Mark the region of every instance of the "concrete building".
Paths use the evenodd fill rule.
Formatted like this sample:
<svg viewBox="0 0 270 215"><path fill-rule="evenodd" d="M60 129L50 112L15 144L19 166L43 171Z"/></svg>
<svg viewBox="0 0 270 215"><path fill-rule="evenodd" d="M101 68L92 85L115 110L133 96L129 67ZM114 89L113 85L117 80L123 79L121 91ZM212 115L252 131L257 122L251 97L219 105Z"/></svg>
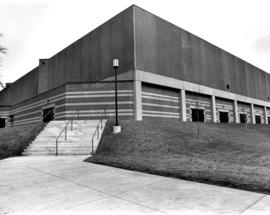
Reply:
<svg viewBox="0 0 270 215"><path fill-rule="evenodd" d="M123 119L130 119L141 120L152 117L175 118L184 121L193 121L235 123L245 122L252 123L268 123L270 119L270 75L265 72L227 52L192 34L136 6L131 6L55 55L48 59L41 59L38 66L0 92L0 126L6 126L42 121L44 116L49 116L46 120L53 118L57 120L68 119L78 110L81 119L98 118L106 107L109 116L114 116L114 71L112 67L112 59L117 57L120 61L120 66L118 71L119 87L119 116Z"/></svg>

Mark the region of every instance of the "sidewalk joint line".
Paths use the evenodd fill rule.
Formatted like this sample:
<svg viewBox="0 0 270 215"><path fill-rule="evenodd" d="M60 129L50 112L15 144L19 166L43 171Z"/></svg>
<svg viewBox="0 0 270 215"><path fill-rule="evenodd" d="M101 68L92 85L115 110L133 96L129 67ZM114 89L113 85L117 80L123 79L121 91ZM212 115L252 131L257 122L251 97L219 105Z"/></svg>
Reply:
<svg viewBox="0 0 270 215"><path fill-rule="evenodd" d="M245 208L240 214L242 214L252 207L252 206L256 204L260 201L265 197L268 195L266 194L265 194L259 198L254 202Z"/></svg>
<svg viewBox="0 0 270 215"><path fill-rule="evenodd" d="M111 194L95 188L82 184L76 182L68 179L65 179L56 175L50 173L36 168L30 167L32 166L26 166L29 168L43 173L59 179L65 181L72 183L85 188L97 191L98 192L102 193L109 196L120 199L124 201L126 201L137 205L143 207L160 212L164 214L170 215L169 214L163 211L158 210L160 209L150 207L134 201L122 198L123 197L118 196L118 194ZM165 180L164 178L163 180Z"/></svg>

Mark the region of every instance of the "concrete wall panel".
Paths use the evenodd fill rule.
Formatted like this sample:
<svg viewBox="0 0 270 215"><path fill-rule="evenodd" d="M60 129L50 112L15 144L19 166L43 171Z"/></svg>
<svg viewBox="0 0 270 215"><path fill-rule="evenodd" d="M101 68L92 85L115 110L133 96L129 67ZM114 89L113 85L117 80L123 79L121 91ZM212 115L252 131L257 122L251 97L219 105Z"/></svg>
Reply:
<svg viewBox="0 0 270 215"><path fill-rule="evenodd" d="M264 108L260 106L255 106L254 104L254 115L256 116L260 116L261 120L261 123L264 124L265 123L264 112Z"/></svg>
<svg viewBox="0 0 270 215"><path fill-rule="evenodd" d="M219 112L221 111L228 112L229 116L229 123L231 123L235 122L234 110L233 105L234 105L233 101L229 100L222 99L220 98L216 98L216 110L217 122L220 122L220 117Z"/></svg>
<svg viewBox="0 0 270 215"><path fill-rule="evenodd" d="M142 84L142 114L143 118L146 117L154 117L171 118L175 118L179 119L180 117L179 91L172 89L168 88L164 88L153 85L147 84Z"/></svg>
<svg viewBox="0 0 270 215"><path fill-rule="evenodd" d="M118 73L126 72L130 70L134 70L134 53L133 30L133 7L130 7L91 32L67 47L46 61L46 68L35 69L18 80L7 90L0 92L0 105L11 105L18 102L54 88L69 82L90 82L99 81L113 75L114 71L112 67L112 59L117 57L120 61L120 65Z"/></svg>
<svg viewBox="0 0 270 215"><path fill-rule="evenodd" d="M267 100L267 98L270 94L270 83L268 74L244 61L192 34L140 8L135 7L136 51L136 69L166 76L203 85L217 89L223 90L242 95L263 100ZM229 89L226 88L228 84Z"/></svg>
<svg viewBox="0 0 270 215"><path fill-rule="evenodd" d="M200 109L204 110L204 122L211 122L211 98L208 96L203 95L201 94L189 92L186 92L186 107L187 117L187 121L192 121L192 109Z"/></svg>
<svg viewBox="0 0 270 215"><path fill-rule="evenodd" d="M241 113L246 114L247 118L247 123L251 123L251 108L250 104L242 103L238 102L238 111L239 123L240 121L240 115Z"/></svg>

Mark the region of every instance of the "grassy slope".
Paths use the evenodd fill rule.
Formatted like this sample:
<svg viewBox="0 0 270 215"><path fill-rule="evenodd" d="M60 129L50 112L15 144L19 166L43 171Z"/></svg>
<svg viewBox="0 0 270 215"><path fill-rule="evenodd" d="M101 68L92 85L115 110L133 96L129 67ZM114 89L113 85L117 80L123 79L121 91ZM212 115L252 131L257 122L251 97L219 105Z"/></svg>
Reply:
<svg viewBox="0 0 270 215"><path fill-rule="evenodd" d="M122 122L122 133L116 135L111 133L112 123L109 122L105 130L99 147L95 156L89 158L89 161L118 167L191 180L238 188L267 193L270 193L270 128L266 125L250 125L246 131L244 126L239 124L183 123L175 120L160 120L155 119L138 122ZM199 127L200 135L198 139L198 128Z"/></svg>
<svg viewBox="0 0 270 215"><path fill-rule="evenodd" d="M1 159L13 156L20 156L26 146L28 146L30 142L31 142L44 126L39 123L34 123L32 124L22 125L18 126L3 128L0 129L0 159Z"/></svg>

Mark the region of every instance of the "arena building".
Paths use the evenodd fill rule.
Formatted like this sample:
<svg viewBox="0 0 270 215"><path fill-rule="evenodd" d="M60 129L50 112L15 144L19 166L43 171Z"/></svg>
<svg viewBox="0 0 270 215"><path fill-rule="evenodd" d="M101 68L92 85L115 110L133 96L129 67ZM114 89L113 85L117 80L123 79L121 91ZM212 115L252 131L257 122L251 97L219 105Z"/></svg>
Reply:
<svg viewBox="0 0 270 215"><path fill-rule="evenodd" d="M261 123L269 124L270 119L270 75L258 68L190 33L138 7L133 5L78 40L49 59L40 59L37 67L13 83L8 84L0 93L0 127L43 121L69 119L78 110L81 119L87 119L98 118L106 107L109 116L114 116L114 71L112 67L112 60L117 57L121 63L118 71L119 87L118 99L119 103L119 119L141 120L152 117L175 118L184 121L191 121L231 123Z"/></svg>

